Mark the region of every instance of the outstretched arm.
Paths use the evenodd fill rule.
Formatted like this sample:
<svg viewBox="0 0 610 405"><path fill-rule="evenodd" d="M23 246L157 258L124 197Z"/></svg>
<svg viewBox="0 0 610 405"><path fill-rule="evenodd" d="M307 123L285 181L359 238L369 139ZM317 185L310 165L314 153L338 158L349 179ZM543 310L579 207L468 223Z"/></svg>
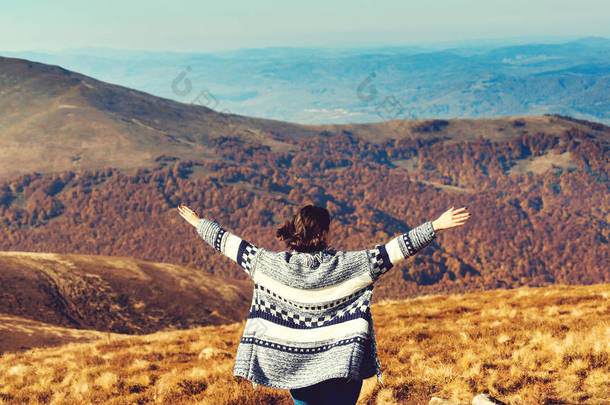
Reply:
<svg viewBox="0 0 610 405"><path fill-rule="evenodd" d="M403 234L396 237L384 245L378 245L374 248L369 250L372 261L372 277L374 281L382 274L388 271L396 264L402 260L415 254L425 247L436 238L438 232L465 224L471 215L465 207L456 210L452 207L433 221L427 221Z"/></svg>
<svg viewBox="0 0 610 405"><path fill-rule="evenodd" d="M254 245L226 230L217 223L205 218L200 218L193 210L181 204L178 208L180 215L189 223L196 228L198 234L211 246L225 255L238 264L252 277L252 260L259 249Z"/></svg>

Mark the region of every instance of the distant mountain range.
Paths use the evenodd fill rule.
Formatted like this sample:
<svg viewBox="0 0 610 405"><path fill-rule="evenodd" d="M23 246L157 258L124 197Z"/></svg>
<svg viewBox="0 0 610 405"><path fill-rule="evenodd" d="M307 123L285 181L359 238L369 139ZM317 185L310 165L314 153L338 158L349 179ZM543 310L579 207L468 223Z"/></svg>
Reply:
<svg viewBox="0 0 610 405"><path fill-rule="evenodd" d="M610 124L610 39L598 37L587 37L562 43L530 43L514 45L484 43L449 47L418 46L332 49L328 48L275 48L249 49L203 54L125 51L106 49L76 49L64 52L0 52L0 55L19 57L62 66L103 80L182 102L206 106L215 110L250 116L308 124L378 122L390 119L429 118L487 118L497 116L559 114Z"/></svg>

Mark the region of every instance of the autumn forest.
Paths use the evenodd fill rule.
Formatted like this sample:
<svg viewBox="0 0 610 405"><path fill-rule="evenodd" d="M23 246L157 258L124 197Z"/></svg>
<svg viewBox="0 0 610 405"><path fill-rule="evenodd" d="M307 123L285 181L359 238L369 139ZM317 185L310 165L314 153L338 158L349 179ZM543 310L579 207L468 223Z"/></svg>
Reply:
<svg viewBox="0 0 610 405"><path fill-rule="evenodd" d="M377 285L375 298L401 298L437 292L450 293L496 288L610 282L608 241L610 213L608 173L609 141L576 127L558 134L528 133L526 120L508 121L521 135L505 139L460 140L443 136L448 120L430 120L415 128L415 135L371 141L345 130L321 132L318 137L300 138L267 131L265 142L245 142L241 136L213 138L214 159L188 160L165 154L156 157L156 167L128 171L109 167L96 170L67 171L51 174L29 173L0 183L0 222L4 234L0 241L0 250L9 250L130 256L140 259L185 265L213 275L247 279L239 266L212 250L174 210L181 202L260 247L275 250L285 249L274 237L276 228L306 202L325 206L332 213L331 246L343 250L356 250L373 246L437 216L450 206L468 206L473 220L458 230L440 234L429 247L383 276ZM583 121L598 131L601 125Z"/></svg>

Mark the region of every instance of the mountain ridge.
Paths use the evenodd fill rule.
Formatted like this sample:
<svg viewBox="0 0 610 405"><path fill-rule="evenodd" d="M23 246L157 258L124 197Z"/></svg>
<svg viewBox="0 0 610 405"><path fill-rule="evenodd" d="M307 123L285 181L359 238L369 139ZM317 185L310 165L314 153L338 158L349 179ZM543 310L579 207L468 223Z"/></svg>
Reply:
<svg viewBox="0 0 610 405"><path fill-rule="evenodd" d="M55 66L24 60L0 57L0 141L3 145L1 177L24 173L14 168L27 166L28 157L47 163L43 170L58 171L74 168L102 167L106 165L133 168L154 164L154 158L168 150L187 158L207 156L211 139L239 130L246 120L250 134L259 137L262 127L272 130L288 126L294 136L313 133L304 127L272 120L258 119L220 113L200 105L188 105L117 85L105 83L90 77ZM27 150L31 156L18 158L22 150ZM94 165L82 164L87 157Z"/></svg>

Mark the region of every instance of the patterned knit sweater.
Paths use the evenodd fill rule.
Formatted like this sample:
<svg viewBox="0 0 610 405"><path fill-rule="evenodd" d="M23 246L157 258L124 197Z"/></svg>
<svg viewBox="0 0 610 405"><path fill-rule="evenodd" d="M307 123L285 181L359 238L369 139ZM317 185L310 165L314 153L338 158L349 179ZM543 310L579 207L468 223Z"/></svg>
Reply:
<svg viewBox="0 0 610 405"><path fill-rule="evenodd" d="M426 222L391 240L387 243L359 251L338 251L330 248L314 253L305 253L292 251L274 252L258 247L222 228L218 223L202 218L196 227L198 233L205 241L241 266L254 282L253 298L243 334L237 349L233 374L251 381L255 389L258 384L279 389L294 389L312 385L327 379L341 377L364 380L377 374L378 381L383 385L370 308L374 282L398 262L413 255L437 237L430 222Z"/></svg>

